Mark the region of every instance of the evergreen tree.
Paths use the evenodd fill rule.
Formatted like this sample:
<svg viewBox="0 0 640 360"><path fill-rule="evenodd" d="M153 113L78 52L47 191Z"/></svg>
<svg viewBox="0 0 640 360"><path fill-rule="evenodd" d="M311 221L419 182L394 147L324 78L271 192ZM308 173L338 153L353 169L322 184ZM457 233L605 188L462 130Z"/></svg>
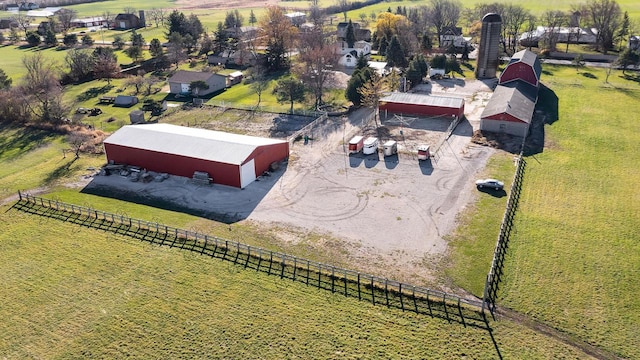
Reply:
<svg viewBox="0 0 640 360"><path fill-rule="evenodd" d="M349 48L353 48L356 41L355 30L351 19L349 22L347 26L346 31L345 39L347 43Z"/></svg>
<svg viewBox="0 0 640 360"><path fill-rule="evenodd" d="M94 40L92 38L89 34L85 34L82 38L82 44L85 46L91 46L94 44Z"/></svg>
<svg viewBox="0 0 640 360"><path fill-rule="evenodd" d="M250 12L249 21L249 23L253 26L257 21L257 19L252 9Z"/></svg>
<svg viewBox="0 0 640 360"><path fill-rule="evenodd" d="M407 70L405 75L406 79L410 82L412 87L420 83L421 82L423 77L420 70L419 65L418 65L416 60L414 60L410 62L408 70Z"/></svg>
<svg viewBox="0 0 640 360"><path fill-rule="evenodd" d="M163 55L163 51L162 46L160 42L157 38L155 38L151 40L149 47L149 51L152 57L158 57L162 55Z"/></svg>
<svg viewBox="0 0 640 360"><path fill-rule="evenodd" d="M7 75L4 71L5 70L0 69L0 90L4 89L8 89L11 85L12 83L12 79L9 77Z"/></svg>
<svg viewBox="0 0 640 360"><path fill-rule="evenodd" d="M49 46L53 46L57 45L58 41L56 37L54 32L50 29L47 29L44 36L44 41L45 45Z"/></svg>
<svg viewBox="0 0 640 360"><path fill-rule="evenodd" d="M407 61L404 52L398 39L396 35L394 35L391 40L387 49L386 50L386 59L389 66L394 67L399 67L403 68L407 66Z"/></svg>
<svg viewBox="0 0 640 360"><path fill-rule="evenodd" d="M116 35L113 40L112 44L116 49L120 50L124 47L125 43L121 35ZM66 36L65 37L66 39ZM66 46L66 43L65 44Z"/></svg>
<svg viewBox="0 0 640 360"><path fill-rule="evenodd" d="M28 32L26 38L27 41L29 45L33 47L41 44L41 39L40 35L35 32Z"/></svg>

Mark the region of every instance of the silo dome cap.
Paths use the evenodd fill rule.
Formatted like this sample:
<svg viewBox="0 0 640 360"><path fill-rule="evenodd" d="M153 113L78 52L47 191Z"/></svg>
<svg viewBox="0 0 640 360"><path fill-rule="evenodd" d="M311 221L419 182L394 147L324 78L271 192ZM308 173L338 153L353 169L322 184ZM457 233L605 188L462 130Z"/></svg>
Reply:
<svg viewBox="0 0 640 360"><path fill-rule="evenodd" d="M499 14L493 13L488 13L482 18L482 22L492 22L490 23L497 22L502 22L501 17Z"/></svg>

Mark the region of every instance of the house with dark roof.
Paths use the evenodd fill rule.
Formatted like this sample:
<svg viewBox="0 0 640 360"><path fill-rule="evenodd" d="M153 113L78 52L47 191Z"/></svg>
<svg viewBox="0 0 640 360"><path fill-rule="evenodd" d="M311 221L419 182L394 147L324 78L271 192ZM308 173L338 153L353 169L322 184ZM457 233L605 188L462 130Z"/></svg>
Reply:
<svg viewBox="0 0 640 360"><path fill-rule="evenodd" d="M122 13L117 15L114 19L113 23L114 25L114 29L119 30L137 29L143 27L143 24L139 17L134 14L127 13L127 14Z"/></svg>
<svg viewBox="0 0 640 360"><path fill-rule="evenodd" d="M536 54L526 49L514 54L506 67L501 74L499 80L499 84L507 83L511 81L520 80L524 81L536 87L538 87L542 69L540 61Z"/></svg>
<svg viewBox="0 0 640 360"><path fill-rule="evenodd" d="M239 27L234 27L225 29L225 33L226 33L228 37L235 39L252 39L256 37L258 33L259 28L255 26L243 26Z"/></svg>
<svg viewBox="0 0 640 360"><path fill-rule="evenodd" d="M205 95L225 89L227 85L227 77L223 75L213 73L179 70L168 80L171 94L192 94L191 83L195 81L203 81L210 87L207 89L199 89L199 96Z"/></svg>
<svg viewBox="0 0 640 360"><path fill-rule="evenodd" d="M356 22L352 22L354 30L354 34L357 41L371 41L371 30L364 28L362 28L360 24ZM336 36L338 40L346 40L346 33L349 22L340 22L337 26Z"/></svg>

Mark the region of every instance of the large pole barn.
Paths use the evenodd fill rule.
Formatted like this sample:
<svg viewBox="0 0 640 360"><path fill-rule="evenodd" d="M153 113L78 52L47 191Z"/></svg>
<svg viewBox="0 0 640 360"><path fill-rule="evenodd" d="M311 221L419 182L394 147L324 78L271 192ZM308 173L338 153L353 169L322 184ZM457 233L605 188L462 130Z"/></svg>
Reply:
<svg viewBox="0 0 640 360"><path fill-rule="evenodd" d="M166 124L125 125L106 139L104 143L105 152L109 163L133 165L151 171L186 177L192 177L196 171L208 173L215 183L241 188L245 187L270 168L270 164L286 159L289 155L289 145L287 141L228 133Z"/></svg>
<svg viewBox="0 0 640 360"><path fill-rule="evenodd" d="M380 111L386 111L391 113L413 115L429 117L447 116L448 117L454 116L461 118L464 114L464 108L465 102L463 98L451 97L435 96L419 94L394 92L380 99L378 104Z"/></svg>

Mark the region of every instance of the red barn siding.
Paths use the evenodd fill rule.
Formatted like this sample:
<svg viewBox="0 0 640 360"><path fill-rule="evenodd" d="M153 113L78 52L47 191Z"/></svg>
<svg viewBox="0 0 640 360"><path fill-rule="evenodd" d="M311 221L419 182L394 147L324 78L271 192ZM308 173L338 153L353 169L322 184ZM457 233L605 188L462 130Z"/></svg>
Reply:
<svg viewBox="0 0 640 360"><path fill-rule="evenodd" d="M527 122L521 120L507 113L502 113L498 114L483 118L483 119L498 120L512 122L520 123L524 123L526 124Z"/></svg>
<svg viewBox="0 0 640 360"><path fill-rule="evenodd" d="M111 144L105 144L105 150L108 161L136 166L155 172L162 172L190 178L193 176L194 171L205 171L214 179L214 183L227 185L237 187L241 187L240 178L240 166L181 156L172 154L158 152Z"/></svg>
<svg viewBox="0 0 640 360"><path fill-rule="evenodd" d="M536 77L535 73L532 67L523 63L519 62L517 63L513 63L507 66L503 72L500 77L499 83L501 84L507 82L520 79L534 86L538 87L538 81Z"/></svg>
<svg viewBox="0 0 640 360"><path fill-rule="evenodd" d="M280 161L287 158L289 155L289 142L264 146L260 146L256 148L243 164L244 164L254 158L255 174L260 175L269 170L269 166L274 162Z"/></svg>
<svg viewBox="0 0 640 360"><path fill-rule="evenodd" d="M462 117L464 114L464 102L460 108L444 107L424 105L414 104L409 104L388 102L384 102L378 107L381 111L385 110L389 112L407 114L419 115L434 116L452 116Z"/></svg>

